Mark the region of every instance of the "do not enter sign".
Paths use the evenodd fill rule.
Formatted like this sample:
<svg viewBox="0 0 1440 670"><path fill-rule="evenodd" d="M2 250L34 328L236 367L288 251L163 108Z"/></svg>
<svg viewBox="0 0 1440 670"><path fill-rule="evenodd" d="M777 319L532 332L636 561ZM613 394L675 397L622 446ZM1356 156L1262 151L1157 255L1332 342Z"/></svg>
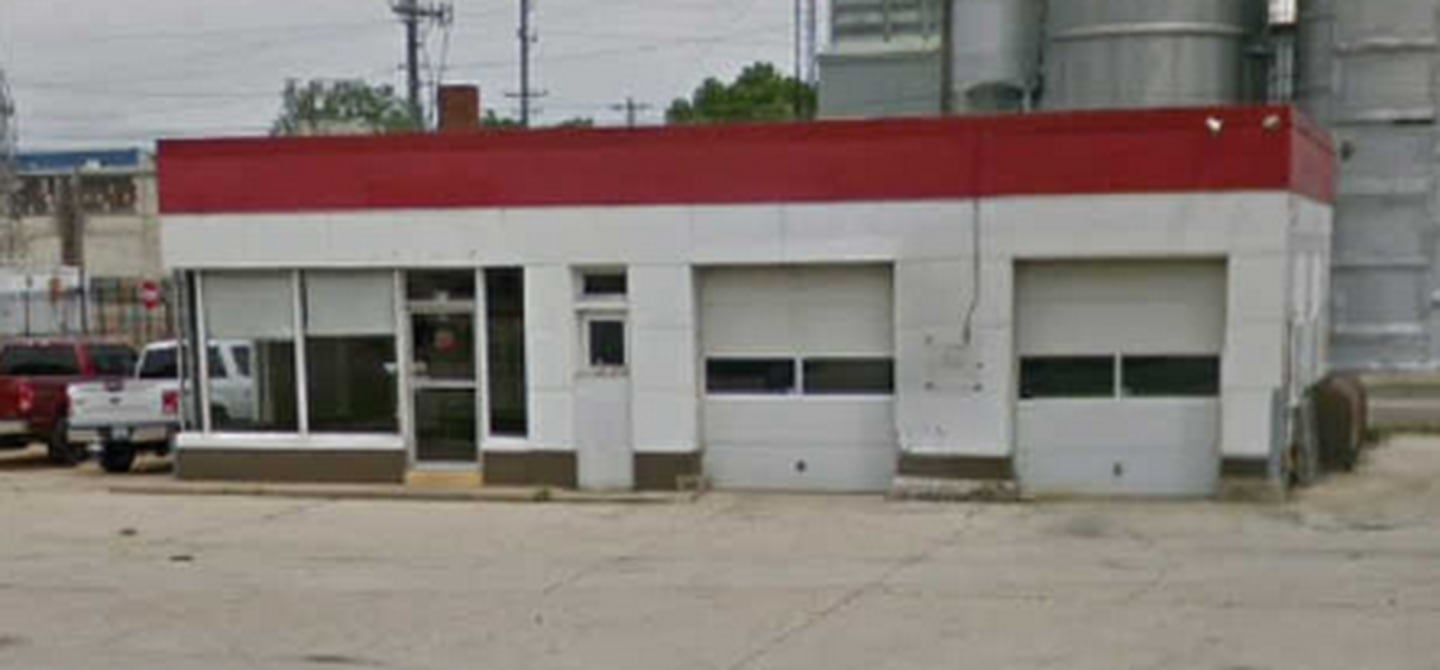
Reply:
<svg viewBox="0 0 1440 670"><path fill-rule="evenodd" d="M144 306L148 310L153 310L158 307L161 301L161 292L159 284L152 280L144 280L139 287L139 297Z"/></svg>

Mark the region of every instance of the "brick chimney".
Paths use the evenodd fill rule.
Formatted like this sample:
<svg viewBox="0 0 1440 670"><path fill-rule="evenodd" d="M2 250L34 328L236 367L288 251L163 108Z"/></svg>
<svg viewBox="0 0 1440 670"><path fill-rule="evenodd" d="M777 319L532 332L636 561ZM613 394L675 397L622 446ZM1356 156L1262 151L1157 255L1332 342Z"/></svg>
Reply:
<svg viewBox="0 0 1440 670"><path fill-rule="evenodd" d="M480 89L474 85L442 85L438 91L438 133L462 133L479 131L481 127L480 108Z"/></svg>

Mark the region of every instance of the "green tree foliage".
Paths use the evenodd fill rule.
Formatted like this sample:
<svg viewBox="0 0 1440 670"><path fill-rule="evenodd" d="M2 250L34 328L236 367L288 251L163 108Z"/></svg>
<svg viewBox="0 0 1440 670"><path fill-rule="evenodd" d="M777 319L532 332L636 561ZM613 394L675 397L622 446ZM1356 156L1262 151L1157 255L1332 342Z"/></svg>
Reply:
<svg viewBox="0 0 1440 670"><path fill-rule="evenodd" d="M483 128L497 130L519 130L522 126L518 119L506 116L501 116L492 109L486 109L480 122ZM574 117L556 123L552 127L579 128L587 128L595 126L593 119L582 117Z"/></svg>
<svg viewBox="0 0 1440 670"><path fill-rule="evenodd" d="M272 135L297 135L353 132L362 133L382 133L415 131L421 128L420 120L415 118L406 102L389 85L372 85L361 80L311 80L307 82L291 79L286 82L282 97L282 110L272 125Z"/></svg>
<svg viewBox="0 0 1440 670"><path fill-rule="evenodd" d="M733 82L725 83L715 78L708 78L697 88L689 99L677 98L666 112L667 122L674 124L688 124L754 122L772 122L813 119L816 111L816 93L813 87L792 77L784 76L773 64L757 62L745 68Z"/></svg>

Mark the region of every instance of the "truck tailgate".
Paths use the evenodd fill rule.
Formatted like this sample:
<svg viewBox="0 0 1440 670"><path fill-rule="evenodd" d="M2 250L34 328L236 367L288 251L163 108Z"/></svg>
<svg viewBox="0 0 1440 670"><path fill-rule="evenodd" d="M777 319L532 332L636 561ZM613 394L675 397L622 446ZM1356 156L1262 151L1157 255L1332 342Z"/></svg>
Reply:
<svg viewBox="0 0 1440 670"><path fill-rule="evenodd" d="M166 411L166 393L178 391L178 382L167 380L112 379L101 382L89 382L73 384L69 387L70 405L70 428L81 428L115 426L152 425L179 421L176 414Z"/></svg>

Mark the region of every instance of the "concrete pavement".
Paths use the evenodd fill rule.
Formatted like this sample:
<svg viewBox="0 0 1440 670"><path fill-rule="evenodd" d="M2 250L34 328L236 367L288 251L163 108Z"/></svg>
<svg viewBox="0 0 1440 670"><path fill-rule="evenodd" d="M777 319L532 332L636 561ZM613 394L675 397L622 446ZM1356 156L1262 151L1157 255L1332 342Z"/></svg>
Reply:
<svg viewBox="0 0 1440 670"><path fill-rule="evenodd" d="M107 492L115 481L93 470L65 471L40 465L34 453L0 460L0 668L834 668L1186 668L1228 670L1275 668L1440 668L1440 440L1400 438L1371 454L1361 474L1336 478L1284 505L1104 502L1021 504L896 503L870 497L708 495L693 503L670 505L567 505L122 495Z"/></svg>

